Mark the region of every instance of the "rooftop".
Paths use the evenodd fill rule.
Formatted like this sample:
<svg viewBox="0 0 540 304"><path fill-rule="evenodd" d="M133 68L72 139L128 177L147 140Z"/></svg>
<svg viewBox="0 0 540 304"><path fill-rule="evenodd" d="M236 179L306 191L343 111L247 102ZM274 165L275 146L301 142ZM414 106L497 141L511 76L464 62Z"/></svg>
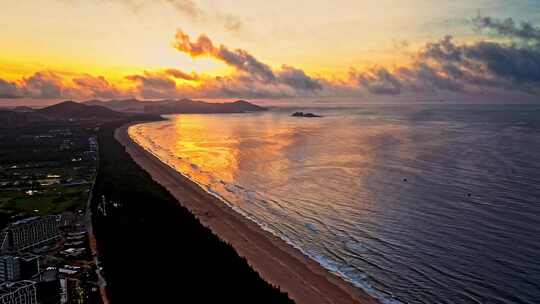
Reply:
<svg viewBox="0 0 540 304"><path fill-rule="evenodd" d="M23 288L31 286L37 283L33 282L35 281L24 280L23 281L13 282L8 282L0 284L0 296L10 293L11 293L21 288Z"/></svg>
<svg viewBox="0 0 540 304"><path fill-rule="evenodd" d="M12 223L7 227L12 227L20 225L28 224L41 219L44 219L52 217L56 217L56 215L50 215L46 216L35 216L22 219Z"/></svg>

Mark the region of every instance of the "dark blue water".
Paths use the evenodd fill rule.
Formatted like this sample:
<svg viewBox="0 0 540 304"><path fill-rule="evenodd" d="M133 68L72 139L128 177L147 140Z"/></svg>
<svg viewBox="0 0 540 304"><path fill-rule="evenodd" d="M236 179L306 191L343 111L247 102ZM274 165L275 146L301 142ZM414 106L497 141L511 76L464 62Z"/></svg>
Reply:
<svg viewBox="0 0 540 304"><path fill-rule="evenodd" d="M410 126L411 133L394 145L396 149L412 150L403 156L397 156L391 148L381 154L385 162L371 179L373 187L389 178L394 179L401 175L408 180L398 185L393 184L380 188L377 195L376 217L366 230L371 231L375 236L372 254L364 255L354 265L370 274L372 282L380 289L391 291L398 300L410 303L540 303L540 107L527 105L469 105L465 106L433 106L396 108L384 110L388 118L394 116L393 111L402 112L394 117Z"/></svg>
<svg viewBox="0 0 540 304"><path fill-rule="evenodd" d="M167 162L226 200L235 208L294 245L326 267L386 302L423 303L540 303L540 106L536 105L384 105L339 109L303 109L323 114L325 118L309 120L289 117L290 110L277 109L263 114L235 115L177 116L168 122L141 125L134 133L140 143Z"/></svg>

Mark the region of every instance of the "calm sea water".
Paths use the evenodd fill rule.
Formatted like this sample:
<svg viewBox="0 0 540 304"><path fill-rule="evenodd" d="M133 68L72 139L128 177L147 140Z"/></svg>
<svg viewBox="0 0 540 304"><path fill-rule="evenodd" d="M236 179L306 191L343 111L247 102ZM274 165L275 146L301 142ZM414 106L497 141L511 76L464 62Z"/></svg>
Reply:
<svg viewBox="0 0 540 304"><path fill-rule="evenodd" d="M371 105L344 109L310 109L325 116L313 119L289 117L291 110L275 109L267 113L228 115L186 115L170 116L168 121L133 126L129 131L133 138L164 161L222 198L234 208L292 244L326 267L387 303L540 303L540 105Z"/></svg>

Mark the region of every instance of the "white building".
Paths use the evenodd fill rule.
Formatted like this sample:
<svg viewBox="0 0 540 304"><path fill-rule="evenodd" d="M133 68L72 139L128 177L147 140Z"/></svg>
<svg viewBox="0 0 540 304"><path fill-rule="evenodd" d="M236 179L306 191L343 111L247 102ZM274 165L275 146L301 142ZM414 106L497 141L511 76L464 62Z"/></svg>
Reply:
<svg viewBox="0 0 540 304"><path fill-rule="evenodd" d="M2 253L9 252L16 252L31 248L59 237L60 236L58 228L59 220L58 216L54 215L39 217L33 217L24 219L11 224L1 232L0 236L1 250Z"/></svg>
<svg viewBox="0 0 540 304"><path fill-rule="evenodd" d="M37 297L36 283L32 281L21 281L13 283L5 283L0 285L0 304L38 304Z"/></svg>

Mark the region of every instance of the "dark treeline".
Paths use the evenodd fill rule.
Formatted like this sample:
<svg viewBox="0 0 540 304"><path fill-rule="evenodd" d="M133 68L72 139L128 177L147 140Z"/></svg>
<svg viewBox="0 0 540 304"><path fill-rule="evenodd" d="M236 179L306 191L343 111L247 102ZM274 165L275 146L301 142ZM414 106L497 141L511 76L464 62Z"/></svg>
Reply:
<svg viewBox="0 0 540 304"><path fill-rule="evenodd" d="M102 127L99 132L100 165L93 198L94 228L108 284L109 299L114 303L293 303L286 294L265 282L235 251L231 246L223 242L208 229L203 226L188 210L178 204L176 200L165 188L153 181L151 177L133 161L122 145L115 140L114 131L121 123L111 123ZM103 197L107 201L106 216L99 210L103 205Z"/></svg>

